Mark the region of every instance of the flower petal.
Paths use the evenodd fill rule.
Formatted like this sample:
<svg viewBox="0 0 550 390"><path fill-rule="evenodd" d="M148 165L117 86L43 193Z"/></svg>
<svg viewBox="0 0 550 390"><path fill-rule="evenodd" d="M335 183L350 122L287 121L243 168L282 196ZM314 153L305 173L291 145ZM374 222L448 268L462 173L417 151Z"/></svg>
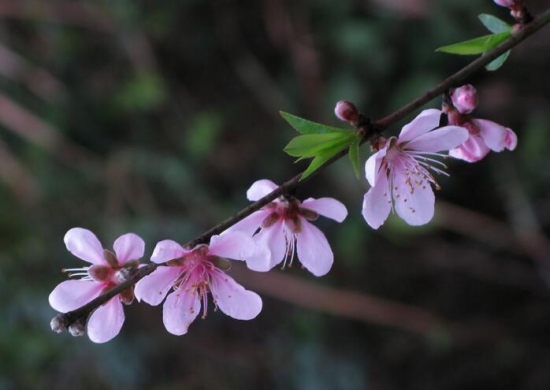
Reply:
<svg viewBox="0 0 550 390"><path fill-rule="evenodd" d="M254 182L247 192L247 196L248 200L252 201L256 201L275 190L279 186L267 179L263 179Z"/></svg>
<svg viewBox="0 0 550 390"><path fill-rule="evenodd" d="M177 267L162 266L157 268L157 269L137 282L134 292L135 296L138 301L142 300L151 305L155 306L160 304L178 277L181 269Z"/></svg>
<svg viewBox="0 0 550 390"><path fill-rule="evenodd" d="M319 214L332 219L338 222L342 222L347 216L348 212L345 206L339 201L335 199L326 197L326 198L313 199L313 198L308 199L302 202L302 207L316 212Z"/></svg>
<svg viewBox="0 0 550 390"><path fill-rule="evenodd" d="M399 136L399 143L407 142L411 141L417 137L439 126L441 115L441 111L436 109L428 109L423 111L411 122L403 127L401 132Z"/></svg>
<svg viewBox="0 0 550 390"><path fill-rule="evenodd" d="M84 305L100 295L104 284L93 281L81 280L67 280L56 286L49 296L49 302L52 308L59 312L64 313L74 310Z"/></svg>
<svg viewBox="0 0 550 390"><path fill-rule="evenodd" d="M297 236L297 252L298 258L303 266L316 276L323 276L329 272L333 264L334 256L329 244L325 236L317 227L303 219L302 220L302 230Z"/></svg>
<svg viewBox="0 0 550 390"><path fill-rule="evenodd" d="M103 343L109 341L119 334L125 319L125 318L122 304L119 297L115 296L106 303L95 310L90 317L87 323L87 332L90 340L96 343Z"/></svg>
<svg viewBox="0 0 550 390"><path fill-rule="evenodd" d="M94 233L86 229L80 228L72 228L65 235L64 240L67 250L77 257L93 264L106 264L103 253L104 253L104 249L100 242L97 238Z"/></svg>
<svg viewBox="0 0 550 390"><path fill-rule="evenodd" d="M226 234L228 232L241 231L251 236L260 228L262 222L270 213L270 211L262 210L258 210L242 220L238 222L223 232L222 234Z"/></svg>
<svg viewBox="0 0 550 390"><path fill-rule="evenodd" d="M386 220L390 212L392 206L392 202L390 197L391 191L389 188L386 172L380 172L376 181L376 185L370 188L364 197L362 210L362 214L368 224L374 229L378 229Z"/></svg>
<svg viewBox="0 0 550 390"><path fill-rule="evenodd" d="M485 143L491 150L496 152L500 152L506 148L506 138L508 129L494 122L488 120L480 119L472 119L471 122L479 129L481 138L483 139Z"/></svg>
<svg viewBox="0 0 550 390"><path fill-rule="evenodd" d="M255 250L255 244L252 238L243 232L235 231L233 232L228 232L221 235L216 235L211 237L208 254L210 255L239 260L244 260L252 255Z"/></svg>
<svg viewBox="0 0 550 390"><path fill-rule="evenodd" d="M220 271L219 273L213 273L211 281L211 290L214 301L223 313L231 317L240 320L250 320L256 317L260 312L262 308L262 301L258 294L254 292L245 289L226 274Z"/></svg>
<svg viewBox="0 0 550 390"><path fill-rule="evenodd" d="M113 247L117 256L117 258L122 265L129 261L138 260L143 257L145 248L145 244L142 238L137 235L133 233L128 233L119 237L115 242Z"/></svg>
<svg viewBox="0 0 550 390"><path fill-rule="evenodd" d="M514 131L510 130L512 129L507 128L506 131L506 135L505 144L507 149L512 151L516 148L517 144L517 136Z"/></svg>
<svg viewBox="0 0 550 390"><path fill-rule="evenodd" d="M409 142L404 148L406 150L412 150L424 152L434 152L446 151L457 147L468 139L469 135L468 131L464 128L456 126L446 126L422 135Z"/></svg>
<svg viewBox="0 0 550 390"><path fill-rule="evenodd" d="M158 242L155 248L151 257L151 261L158 263L163 263L172 260L180 258L184 255L190 251L185 250L181 245L174 241L170 240L164 240L159 242Z"/></svg>
<svg viewBox="0 0 550 390"><path fill-rule="evenodd" d="M163 307L163 321L167 331L175 335L181 335L186 334L190 325L196 318L200 311L200 302L197 296L197 293L190 293L182 289L175 291L167 297Z"/></svg>
<svg viewBox="0 0 550 390"><path fill-rule="evenodd" d="M256 250L253 255L246 259L247 267L255 271L264 272L268 271L283 260L286 254L286 240L284 232L284 224L281 222L277 222L271 226L263 229L257 234L253 238L256 244Z"/></svg>
<svg viewBox="0 0 550 390"><path fill-rule="evenodd" d="M370 156L365 165L365 169L366 177L368 181L371 186L375 186L376 182L376 178L380 172L383 159L386 156L387 148L385 148L380 150L374 154Z"/></svg>
<svg viewBox="0 0 550 390"><path fill-rule="evenodd" d="M419 175L415 177L410 177L401 171L396 171L393 184L393 197L396 213L410 225L416 226L426 224L433 218L435 198L433 191L430 184L426 179Z"/></svg>
<svg viewBox="0 0 550 390"><path fill-rule="evenodd" d="M470 133L470 137L462 144L457 148L449 150L449 156L469 162L474 162L478 161L482 159L489 153L490 149L486 145L482 138L478 135L471 135Z"/></svg>

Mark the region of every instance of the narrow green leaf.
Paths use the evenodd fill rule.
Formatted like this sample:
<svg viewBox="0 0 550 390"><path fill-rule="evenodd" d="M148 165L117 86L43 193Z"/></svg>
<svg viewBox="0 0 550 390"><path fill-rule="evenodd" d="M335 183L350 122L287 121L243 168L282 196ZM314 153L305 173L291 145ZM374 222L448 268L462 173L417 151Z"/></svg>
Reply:
<svg viewBox="0 0 550 390"><path fill-rule="evenodd" d="M356 135L352 133L353 137L351 138L342 138L339 142L333 143L323 150L318 153L313 159L308 167L299 180L303 180L316 171L319 167L338 153L347 147L356 140Z"/></svg>
<svg viewBox="0 0 550 390"><path fill-rule="evenodd" d="M349 150L349 156L356 175L357 179L360 179L360 169L359 148L361 139L360 137L356 137L356 138L351 144Z"/></svg>
<svg viewBox="0 0 550 390"><path fill-rule="evenodd" d="M504 63L507 59L510 53L510 50L507 51L487 65L485 66L486 70L490 71L494 71L500 68Z"/></svg>
<svg viewBox="0 0 550 390"><path fill-rule="evenodd" d="M318 156L313 159L308 167L301 176L300 181L304 180L318 169L327 161L333 156L328 155L324 155L322 156Z"/></svg>
<svg viewBox="0 0 550 390"><path fill-rule="evenodd" d="M484 26L491 32L495 34L512 31L512 26L500 19L492 15L486 14L480 14L478 17Z"/></svg>
<svg viewBox="0 0 550 390"><path fill-rule="evenodd" d="M291 156L296 157L314 157L325 150L335 147L341 147L341 145L347 145L354 139L355 135L352 131L339 131L323 134L311 134L301 135L294 138L288 143L284 149L285 152Z"/></svg>
<svg viewBox="0 0 550 390"><path fill-rule="evenodd" d="M280 113L283 118L297 131L302 134L324 134L333 132L348 131L350 130L337 128L329 126L324 125L304 119L288 113L281 111Z"/></svg>
<svg viewBox="0 0 550 390"><path fill-rule="evenodd" d="M508 38L511 34L511 32L502 32L504 33L493 34L480 37L470 40L438 48L436 51L439 51L453 54L464 55L470 55L481 54L493 48Z"/></svg>

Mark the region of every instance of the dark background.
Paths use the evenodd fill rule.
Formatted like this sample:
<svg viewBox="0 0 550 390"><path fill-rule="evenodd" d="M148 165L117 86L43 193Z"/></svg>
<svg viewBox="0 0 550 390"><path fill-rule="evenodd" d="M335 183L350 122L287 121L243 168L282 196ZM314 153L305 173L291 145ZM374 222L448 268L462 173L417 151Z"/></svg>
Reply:
<svg viewBox="0 0 550 390"><path fill-rule="evenodd" d="M242 323L211 310L206 320L197 319L186 336L172 337L162 326L161 308L135 304L126 308L126 322L119 337L104 345L49 331L49 321L55 314L46 301L51 290L66 277L59 269L85 265L66 251L62 238L69 228L79 226L93 230L107 248L120 235L132 230L147 242L146 261L157 241L170 238L184 243L248 204L244 193L253 181L266 177L280 184L304 168L281 151L295 133L278 115L279 110L340 127L332 112L336 100L349 99L374 119L388 114L472 60L433 52L436 47L486 34L475 15L486 12L509 20L506 10L486 1L433 0L221 1L59 1L1 0L0 11L0 389L436 389L512 389L543 390L550 389L550 153L550 31L548 27L517 47L504 67L496 73L480 72L472 81L478 89L480 105L475 114L513 128L520 138L517 151L491 155L477 164L450 161L450 178L441 177L435 220L423 227L413 229L394 216L378 231L369 228L360 215L362 195L369 188L364 178L357 182L347 158L335 164L298 190L299 198L333 196L344 202L351 213L342 225L322 218L316 224L327 234L336 255L331 274L318 279L298 267L257 275L235 265L230 275L264 298L264 309L256 320ZM533 14L542 11L547 1L529 1ZM387 131L395 135L404 122ZM366 145L362 151L363 162L369 155Z"/></svg>

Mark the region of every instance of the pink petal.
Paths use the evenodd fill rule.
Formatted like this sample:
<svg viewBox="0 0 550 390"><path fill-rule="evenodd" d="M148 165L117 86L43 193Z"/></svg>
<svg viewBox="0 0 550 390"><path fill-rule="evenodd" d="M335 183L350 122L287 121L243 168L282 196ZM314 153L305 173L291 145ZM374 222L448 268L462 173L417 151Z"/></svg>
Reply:
<svg viewBox="0 0 550 390"><path fill-rule="evenodd" d="M380 150L374 154L370 156L365 165L365 169L366 177L368 181L371 186L375 186L376 182L376 178L380 172L383 159L386 156L387 150L386 148Z"/></svg>
<svg viewBox="0 0 550 390"><path fill-rule="evenodd" d="M297 238L297 254L301 264L315 276L322 276L328 273L332 267L334 256L329 244L324 234L316 227L302 218L302 229Z"/></svg>
<svg viewBox="0 0 550 390"><path fill-rule="evenodd" d="M441 115L441 111L436 109L428 109L421 112L413 121L408 124L404 126L399 136L399 143L402 143L411 141L417 137L439 126L440 119Z"/></svg>
<svg viewBox="0 0 550 390"><path fill-rule="evenodd" d="M90 317L87 323L87 332L90 340L96 343L103 343L109 341L119 334L125 319L123 310L123 306L118 296L115 296L106 303L95 310Z"/></svg>
<svg viewBox="0 0 550 390"><path fill-rule="evenodd" d="M472 119L471 122L479 129L481 138L482 138L487 146L492 150L496 152L500 152L506 148L506 138L508 129L494 122L486 120L480 119Z"/></svg>
<svg viewBox="0 0 550 390"><path fill-rule="evenodd" d="M429 182L424 178L420 176L412 177L408 180L406 174L400 171L395 171L393 197L396 213L410 225L416 226L426 224L433 218L435 198L433 191Z"/></svg>
<svg viewBox="0 0 550 390"><path fill-rule="evenodd" d="M378 176L376 183L364 196L362 211L363 216L368 224L374 229L378 229L386 220L391 210L392 204L390 196L391 192L389 188L386 172L381 172Z"/></svg>
<svg viewBox="0 0 550 390"><path fill-rule="evenodd" d="M155 306L160 304L178 277L181 271L179 267L161 266L151 273L142 279L136 284L134 293L137 300L140 301L142 300L151 305Z"/></svg>
<svg viewBox="0 0 550 390"><path fill-rule="evenodd" d="M482 159L489 153L490 149L486 145L482 138L478 135L470 135L467 141L466 141L461 145L457 148L449 151L449 156L469 162L474 162L478 161Z"/></svg>
<svg viewBox="0 0 550 390"><path fill-rule="evenodd" d="M118 259L121 264L123 264L129 261L138 260L143 257L145 248L145 244L142 238L133 233L128 233L121 236L115 241L114 245L114 249Z"/></svg>
<svg viewBox="0 0 550 390"><path fill-rule="evenodd" d="M240 320L250 320L256 317L260 312L262 308L262 301L258 294L247 290L237 283L230 277L221 272L211 275L211 290L214 301L223 313L231 317Z"/></svg>
<svg viewBox="0 0 550 390"><path fill-rule="evenodd" d="M196 293L190 293L181 289L176 291L175 291L167 297L163 307L163 321L167 331L175 335L181 335L186 334L190 325L196 318L200 311L200 302Z"/></svg>
<svg viewBox="0 0 550 390"><path fill-rule="evenodd" d="M221 235L213 236L211 237L208 254L213 256L217 256L231 259L244 260L252 255L255 249L255 244L252 238L243 232L236 231L234 232L228 232Z"/></svg>
<svg viewBox="0 0 550 390"><path fill-rule="evenodd" d="M93 264L106 264L103 253L104 253L104 249L97 237L89 230L81 228L72 228L65 235L64 240L67 250L77 257Z"/></svg>
<svg viewBox="0 0 550 390"><path fill-rule="evenodd" d="M247 217L240 221L235 224L226 230L223 234L230 232L237 231L241 231L251 236L260 228L262 222L270 213L270 211L260 210L253 213Z"/></svg>
<svg viewBox="0 0 550 390"><path fill-rule="evenodd" d="M250 257L246 259L247 267L255 271L264 272L268 271L284 259L286 252L286 241L284 231L284 227L282 222L278 222L271 226L263 229L253 237L256 244L256 248L258 248Z"/></svg>
<svg viewBox="0 0 550 390"><path fill-rule="evenodd" d="M511 151L515 149L517 145L517 136L514 131L510 130L512 129L507 128L506 131L506 138L505 140L506 148Z"/></svg>
<svg viewBox="0 0 550 390"><path fill-rule="evenodd" d="M252 201L256 201L275 190L279 186L267 179L263 179L254 182L247 192L247 196L248 200Z"/></svg>
<svg viewBox="0 0 550 390"><path fill-rule="evenodd" d="M100 295L104 284L93 281L79 280L67 280L56 286L49 296L49 302L52 308L60 312L65 313L81 307Z"/></svg>
<svg viewBox="0 0 550 390"><path fill-rule="evenodd" d="M449 150L457 147L468 139L469 135L468 131L464 128L456 126L446 126L422 135L416 138L407 144L403 149L425 152L437 152Z"/></svg>
<svg viewBox="0 0 550 390"><path fill-rule="evenodd" d="M181 245L174 241L170 240L164 240L157 243L155 248L151 257L151 261L158 263L163 263L172 260L180 258L184 255L190 251L185 250Z"/></svg>
<svg viewBox="0 0 550 390"><path fill-rule="evenodd" d="M346 218L348 213L346 207L339 201L335 199L331 198L326 198L314 199L310 198L302 202L302 207L315 211L319 214L332 219L338 222L342 222Z"/></svg>

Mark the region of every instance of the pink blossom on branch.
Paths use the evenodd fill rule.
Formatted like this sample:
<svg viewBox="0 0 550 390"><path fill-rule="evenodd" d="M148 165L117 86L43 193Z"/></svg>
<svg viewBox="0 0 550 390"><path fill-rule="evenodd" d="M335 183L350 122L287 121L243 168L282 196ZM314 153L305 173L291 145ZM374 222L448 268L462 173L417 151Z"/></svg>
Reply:
<svg viewBox="0 0 550 390"><path fill-rule="evenodd" d="M230 317L241 320L249 320L255 318L262 310L262 300L256 293L246 290L223 272L231 267L226 258L243 260L254 252L254 241L243 233L235 232L212 237L209 245L202 244L190 249L183 248L180 244L170 240L161 241L156 246L151 258L154 263L166 265L157 268L154 272L140 280L136 285L135 292L136 298L155 306L161 303L171 289L175 290L166 299L163 308L163 321L167 331L177 336L186 334L190 325L196 318L200 311L202 301L203 317L205 319L208 309L208 292L212 295L215 306Z"/></svg>
<svg viewBox="0 0 550 390"><path fill-rule="evenodd" d="M517 2L518 4L518 0L494 0L495 3L500 6L510 8L516 5Z"/></svg>
<svg viewBox="0 0 550 390"><path fill-rule="evenodd" d="M431 172L447 175L442 169L446 166L433 158L443 156L440 152L454 148L464 142L468 137L468 133L465 129L455 126L448 126L433 130L439 126L441 111L433 109L422 111L411 123L404 126L398 138L393 136L385 142L382 148L368 159L365 167L367 179L371 187L364 197L362 213L366 221L375 230L383 224L392 209L410 225L422 225L427 223L433 218L435 197L431 185L438 186Z"/></svg>
<svg viewBox="0 0 550 390"><path fill-rule="evenodd" d="M125 280L134 268L138 267L138 260L143 256L145 244L141 238L133 233L129 233L119 237L114 244L114 253L104 249L98 239L91 231L81 228L72 228L65 234L64 241L68 250L77 257L92 264L87 267L68 269L64 269L64 272L72 272L69 276L82 278L60 283L52 292L49 297L49 304L57 311L64 313L74 310L84 305ZM88 336L93 342L100 343L109 341L119 333L125 319L123 310L122 303L129 304L133 299L133 288L129 288L112 298L94 311L88 320L87 325Z"/></svg>
<svg viewBox="0 0 550 390"><path fill-rule="evenodd" d="M444 106L444 111L447 113L449 125L453 125L462 127L468 130L469 136L465 142L456 148L449 151L449 155L455 158L464 160L468 162L476 162L482 159L491 151L500 152L505 149L514 150L517 144L517 135L510 129L488 120L474 118L467 114L473 111L477 104L477 100L476 91L474 87L468 84L455 89L451 92L450 97L454 107Z"/></svg>
<svg viewBox="0 0 550 390"><path fill-rule="evenodd" d="M292 197L281 197L252 214L240 222L231 227L228 231L242 231L253 237L257 245L257 251L246 259L247 265L252 270L263 272L268 271L280 263L291 265L296 253L302 265L316 276L322 276L329 272L333 263L334 256L326 237L319 229L309 222L315 220L321 215L341 222L347 217L347 210L342 203L333 198L307 199L302 202ZM247 192L247 198L251 201L256 201L279 187L270 180L264 179L255 182Z"/></svg>
<svg viewBox="0 0 550 390"><path fill-rule="evenodd" d="M461 145L449 151L449 155L455 158L464 160L468 162L476 162L482 159L491 151L500 152L505 149L514 150L517 145L517 135L510 129L489 120L470 118L459 125L468 130L469 138Z"/></svg>

